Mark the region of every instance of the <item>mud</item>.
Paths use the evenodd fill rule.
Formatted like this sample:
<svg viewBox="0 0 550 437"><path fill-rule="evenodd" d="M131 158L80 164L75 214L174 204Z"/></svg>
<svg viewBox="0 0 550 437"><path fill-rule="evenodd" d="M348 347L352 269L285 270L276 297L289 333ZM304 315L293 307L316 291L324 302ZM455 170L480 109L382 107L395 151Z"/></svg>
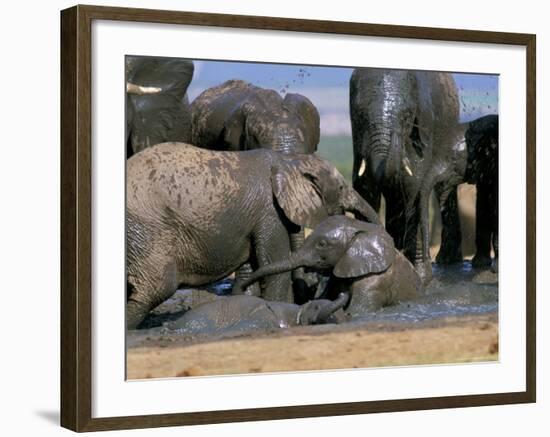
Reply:
<svg viewBox="0 0 550 437"><path fill-rule="evenodd" d="M155 309L138 330L127 332L128 374L129 379L168 376L188 376L266 371L307 370L474 361L498 359L498 276L490 271L471 268L471 263L467 261L461 264L442 267L434 264L434 278L423 294L416 300L385 308L367 316L345 323L275 329L259 333L227 332L196 334L184 334L170 331L162 326L165 322L176 319L189 309L230 293L233 279L229 278L202 289L181 289L170 299ZM285 349L285 359L277 359L275 351ZM328 359L320 352L326 348L333 351ZM237 353L241 361L227 358Z"/></svg>
<svg viewBox="0 0 550 437"><path fill-rule="evenodd" d="M192 377L196 376L272 372L344 369L453 363L485 362L498 360L498 322L496 314L430 320L416 323L376 322L367 322L362 325L350 324L295 327L251 337L227 337L202 341L188 341L165 336L161 341L145 342L128 350L127 359L127 379L141 379L165 377Z"/></svg>

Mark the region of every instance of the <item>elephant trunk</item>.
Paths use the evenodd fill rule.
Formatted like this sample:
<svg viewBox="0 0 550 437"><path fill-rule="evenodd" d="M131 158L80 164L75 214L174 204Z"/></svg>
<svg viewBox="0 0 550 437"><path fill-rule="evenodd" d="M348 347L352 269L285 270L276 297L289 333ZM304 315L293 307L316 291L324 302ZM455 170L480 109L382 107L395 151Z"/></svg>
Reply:
<svg viewBox="0 0 550 437"><path fill-rule="evenodd" d="M247 279L236 281L233 288L233 294L242 294L242 290L266 276L268 276L283 273L294 270L305 265L301 262L297 258L291 254L289 259L271 263L261 267L250 275Z"/></svg>
<svg viewBox="0 0 550 437"><path fill-rule="evenodd" d="M399 117L399 113L395 112L397 108L389 108L387 113L374 115L371 122L368 127L368 133L364 138L363 151L362 155L367 157L370 172L373 176L375 181L379 186L383 186L388 179L399 175L400 171L402 150L401 147L400 134L403 124ZM365 169L365 164L360 167Z"/></svg>
<svg viewBox="0 0 550 437"><path fill-rule="evenodd" d="M385 126L386 122L383 126L377 126L370 130L368 136L365 136L366 143L364 147L363 155L368 157L370 173L373 175L376 182L380 183L384 176L387 159L389 154L391 138L391 132L390 128ZM365 169L364 164L361 168Z"/></svg>
<svg viewBox="0 0 550 437"><path fill-rule="evenodd" d="M344 307L347 303L349 299L349 293L340 293L337 299L332 302L332 303L321 310L319 314L319 320L324 321L326 320L339 309Z"/></svg>
<svg viewBox="0 0 550 437"><path fill-rule="evenodd" d="M391 137L389 145L389 151L388 156L386 162L385 174L385 178L393 178L395 177L399 179L405 171L409 176L413 175L408 159L402 159L402 149L401 144L398 133L395 131L393 131Z"/></svg>
<svg viewBox="0 0 550 437"><path fill-rule="evenodd" d="M368 202L360 195L354 189L350 188L350 190L347 195L347 198L345 202L344 209L353 213L356 217L356 218L376 224L381 224L380 218L376 212Z"/></svg>

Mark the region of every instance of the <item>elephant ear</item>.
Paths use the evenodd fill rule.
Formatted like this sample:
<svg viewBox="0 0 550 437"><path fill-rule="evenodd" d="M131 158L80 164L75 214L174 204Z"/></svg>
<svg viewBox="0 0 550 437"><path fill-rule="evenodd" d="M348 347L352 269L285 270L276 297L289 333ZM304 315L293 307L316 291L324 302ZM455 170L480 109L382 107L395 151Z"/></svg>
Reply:
<svg viewBox="0 0 550 437"><path fill-rule="evenodd" d="M295 224L301 226L306 226L312 228L329 215L325 207L323 197L314 177L307 173L302 173L299 166L287 161L279 164L272 167L271 181L273 193L279 205L289 220Z"/></svg>
<svg viewBox="0 0 550 437"><path fill-rule="evenodd" d="M374 273L380 273L388 269L393 263L395 259L395 248L392 237L379 225L380 229L374 232L359 232L354 235L345 253L340 259L334 268L333 273L336 277L343 278L352 278Z"/></svg>
<svg viewBox="0 0 550 437"><path fill-rule="evenodd" d="M317 149L320 138L320 116L318 110L308 98L300 94L291 93L287 93L283 101L284 106L288 109L296 113L303 121L306 131L308 146L307 153L314 153Z"/></svg>

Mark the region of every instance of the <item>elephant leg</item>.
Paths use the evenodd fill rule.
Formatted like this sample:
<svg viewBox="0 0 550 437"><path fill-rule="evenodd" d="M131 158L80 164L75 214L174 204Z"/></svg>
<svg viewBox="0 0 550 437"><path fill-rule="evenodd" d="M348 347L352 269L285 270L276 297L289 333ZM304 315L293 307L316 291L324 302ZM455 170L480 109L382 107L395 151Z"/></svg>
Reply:
<svg viewBox="0 0 550 437"><path fill-rule="evenodd" d="M352 318L356 318L367 317L388 304L388 294L390 291L390 283L388 275L383 274L366 277L355 281L350 285L351 300L345 312Z"/></svg>
<svg viewBox="0 0 550 437"><path fill-rule="evenodd" d="M399 250L403 250L407 247L405 242L406 238L407 214L405 213L405 209L401 201L385 195L386 203L386 218L385 216L386 229L393 239L395 247Z"/></svg>
<svg viewBox="0 0 550 437"><path fill-rule="evenodd" d="M264 223L255 234L254 238L256 249L256 258L258 263L258 267L263 267L276 261L289 259L291 251L288 231L282 223L271 223ZM292 288L291 272L285 272L264 277L263 291L262 296L265 300L278 301L294 303Z"/></svg>
<svg viewBox="0 0 550 437"><path fill-rule="evenodd" d="M478 184L477 188L476 205L476 253L472 261L472 265L476 267L483 267L490 266L492 261L490 256L491 244L491 239L493 227L493 211L490 210L493 206L490 201L490 190L483 184Z"/></svg>
<svg viewBox="0 0 550 437"><path fill-rule="evenodd" d="M438 199L441 211L442 224L441 243L439 251L436 258L436 263L447 264L458 262L462 262L462 254L461 245L462 237L458 209L457 186L449 186L440 183L435 186L435 192Z"/></svg>
<svg viewBox="0 0 550 437"><path fill-rule="evenodd" d="M236 270L235 275L235 281L243 281L247 280L254 271L251 264L248 262L243 264L240 268ZM258 283L253 283L244 290L243 294L254 296L261 296L261 291L260 287Z"/></svg>
<svg viewBox="0 0 550 437"><path fill-rule="evenodd" d="M416 209L418 227L416 237L416 252L414 260L414 265L422 281L422 285L426 286L431 281L432 277L432 271L429 240L429 198L431 191L429 179L423 186L420 191Z"/></svg>
<svg viewBox="0 0 550 437"><path fill-rule="evenodd" d="M132 290L128 298L126 306L126 323L127 329L136 329L149 313L153 309L172 296L176 291L178 287L177 273L174 261L171 262L158 269L144 267L144 271L148 271L147 280L141 275L131 276L130 281ZM131 270L142 270L140 269L132 268Z"/></svg>

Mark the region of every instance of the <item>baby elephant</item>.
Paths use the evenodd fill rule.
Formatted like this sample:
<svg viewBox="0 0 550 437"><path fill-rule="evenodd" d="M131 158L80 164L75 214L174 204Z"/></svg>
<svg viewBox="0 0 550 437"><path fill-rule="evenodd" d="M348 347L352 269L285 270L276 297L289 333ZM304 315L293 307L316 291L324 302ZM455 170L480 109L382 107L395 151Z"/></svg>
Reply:
<svg viewBox="0 0 550 437"><path fill-rule="evenodd" d="M212 302L203 304L187 312L181 317L164 325L168 329L180 331L186 333L217 333L221 331L241 332L258 331L263 331L300 325L306 325L326 323L333 321L333 314L348 302L349 294L341 293L335 301L323 299L313 300L302 305L271 301L267 301L258 297L246 295L231 296L220 298Z"/></svg>
<svg viewBox="0 0 550 437"><path fill-rule="evenodd" d="M352 317L362 316L388 305L416 297L421 289L421 280L411 263L399 252L395 249L393 240L382 226L364 222L342 215L329 217L320 223L306 240L302 248L291 254L289 258L266 265L255 271L247 281L237 281L233 289L234 293L265 276L292 270L301 267L320 272L330 272L330 277L324 295L329 297L344 290L351 290L351 300L346 312Z"/></svg>

